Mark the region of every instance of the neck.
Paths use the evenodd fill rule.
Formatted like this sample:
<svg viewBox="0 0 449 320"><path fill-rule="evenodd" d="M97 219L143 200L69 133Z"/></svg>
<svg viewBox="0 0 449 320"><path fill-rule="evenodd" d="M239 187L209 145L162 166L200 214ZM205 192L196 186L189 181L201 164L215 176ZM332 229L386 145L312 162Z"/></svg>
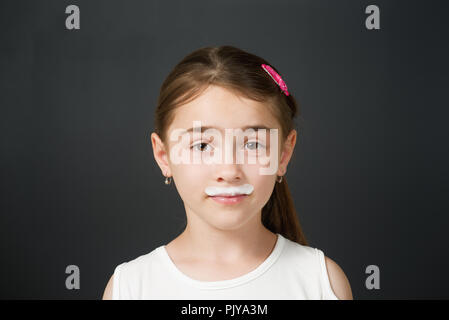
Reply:
<svg viewBox="0 0 449 320"><path fill-rule="evenodd" d="M176 239L184 254L194 259L216 263L227 263L231 264L243 257L246 259L253 257L267 256L272 250L277 240L277 236L265 227L261 222L261 215L255 215L254 221L249 221L244 225L239 228L230 230L219 229L209 224L194 214L188 216L188 222L186 228L180 236Z"/></svg>

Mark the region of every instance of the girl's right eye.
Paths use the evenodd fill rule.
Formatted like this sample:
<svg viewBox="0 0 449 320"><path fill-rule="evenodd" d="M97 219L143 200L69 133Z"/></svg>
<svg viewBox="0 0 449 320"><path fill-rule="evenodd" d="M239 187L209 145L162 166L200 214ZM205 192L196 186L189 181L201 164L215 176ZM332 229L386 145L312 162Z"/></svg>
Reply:
<svg viewBox="0 0 449 320"><path fill-rule="evenodd" d="M195 147L205 145L210 146L209 144L202 142L191 146L190 149L192 149L196 151L205 151L202 149L199 150L198 148Z"/></svg>

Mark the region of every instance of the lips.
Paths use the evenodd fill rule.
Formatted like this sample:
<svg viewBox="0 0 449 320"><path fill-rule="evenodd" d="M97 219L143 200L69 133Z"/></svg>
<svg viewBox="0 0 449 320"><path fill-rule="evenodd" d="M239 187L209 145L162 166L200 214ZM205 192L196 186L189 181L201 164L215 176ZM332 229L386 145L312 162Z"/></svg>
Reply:
<svg viewBox="0 0 449 320"><path fill-rule="evenodd" d="M231 196L233 195L220 195L210 196L208 197L212 199L215 201L222 204L228 204L226 205L236 204L240 202L249 196L245 194L238 194L238 195Z"/></svg>

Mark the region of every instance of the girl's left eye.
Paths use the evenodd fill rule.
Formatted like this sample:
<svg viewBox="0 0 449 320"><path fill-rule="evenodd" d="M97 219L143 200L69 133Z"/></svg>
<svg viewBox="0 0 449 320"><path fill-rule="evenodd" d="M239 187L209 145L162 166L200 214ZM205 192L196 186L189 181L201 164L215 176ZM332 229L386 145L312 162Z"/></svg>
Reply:
<svg viewBox="0 0 449 320"><path fill-rule="evenodd" d="M258 142L254 141L252 142L247 142L247 145L253 145L253 146L257 144L257 146L261 146L259 148L255 148L255 149L250 148L250 150L255 150L259 149L264 148L264 145Z"/></svg>

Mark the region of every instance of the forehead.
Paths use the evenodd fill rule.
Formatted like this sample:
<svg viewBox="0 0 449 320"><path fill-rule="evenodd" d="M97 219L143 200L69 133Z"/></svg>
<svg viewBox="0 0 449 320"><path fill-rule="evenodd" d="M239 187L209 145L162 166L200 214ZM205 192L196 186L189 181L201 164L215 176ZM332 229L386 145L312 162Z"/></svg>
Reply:
<svg viewBox="0 0 449 320"><path fill-rule="evenodd" d="M193 121L201 121L201 126L213 126L219 128L228 128L232 129L239 128L254 124L262 124L270 128L279 128L278 122L265 103L249 99L241 96L227 89L217 86L209 86L199 97L175 109L175 114L173 122L170 126L169 131L179 128L183 128L187 129L193 127Z"/></svg>

